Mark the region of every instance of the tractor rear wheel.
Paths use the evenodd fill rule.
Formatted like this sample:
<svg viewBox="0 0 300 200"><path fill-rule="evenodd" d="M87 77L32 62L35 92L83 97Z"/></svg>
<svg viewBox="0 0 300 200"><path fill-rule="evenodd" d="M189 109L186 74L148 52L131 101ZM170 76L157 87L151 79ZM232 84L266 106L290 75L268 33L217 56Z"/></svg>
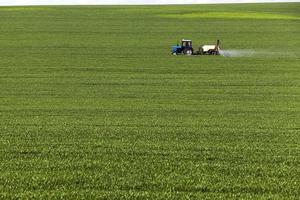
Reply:
<svg viewBox="0 0 300 200"><path fill-rule="evenodd" d="M189 49L184 52L186 55L192 55L192 53L193 53L191 49Z"/></svg>

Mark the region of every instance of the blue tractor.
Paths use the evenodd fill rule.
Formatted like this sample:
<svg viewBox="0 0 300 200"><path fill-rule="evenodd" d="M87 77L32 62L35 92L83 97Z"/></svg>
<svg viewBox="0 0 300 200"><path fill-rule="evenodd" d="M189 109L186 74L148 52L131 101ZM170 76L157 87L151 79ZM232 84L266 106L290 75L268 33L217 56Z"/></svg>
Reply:
<svg viewBox="0 0 300 200"><path fill-rule="evenodd" d="M174 55L182 54L187 55L192 55L194 50L193 50L192 46L192 42L191 40L183 39L181 41L181 47L178 43L176 46L172 46L171 53Z"/></svg>

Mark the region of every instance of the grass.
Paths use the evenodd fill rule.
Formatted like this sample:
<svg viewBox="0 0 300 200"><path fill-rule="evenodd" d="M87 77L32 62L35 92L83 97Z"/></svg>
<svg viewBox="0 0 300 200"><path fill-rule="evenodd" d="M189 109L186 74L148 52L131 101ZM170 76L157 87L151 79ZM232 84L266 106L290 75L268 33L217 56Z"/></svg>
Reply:
<svg viewBox="0 0 300 200"><path fill-rule="evenodd" d="M282 20L287 19L291 19L300 20L300 17L290 15L278 14L267 13L255 12L222 12L216 11L218 12L201 12L177 14L164 14L160 15L163 17L172 18L209 18L228 19L226 18L233 19L280 19Z"/></svg>
<svg viewBox="0 0 300 200"><path fill-rule="evenodd" d="M0 198L6 199L25 198L54 199L58 198L147 199L297 199L300 195L299 183L300 177L300 131L300 72L299 67L300 55L299 3L280 4L249 4L174 6L94 6L0 7L0 165ZM229 58L208 56L198 57L170 56L170 46L182 38L192 39L195 45L215 42L219 37L223 49L247 49L277 53L266 56L239 57ZM216 18L194 13L209 13L218 14ZM259 17L248 17L250 12L259 13ZM182 14L195 17L178 17ZM166 15L179 16L170 18Z"/></svg>

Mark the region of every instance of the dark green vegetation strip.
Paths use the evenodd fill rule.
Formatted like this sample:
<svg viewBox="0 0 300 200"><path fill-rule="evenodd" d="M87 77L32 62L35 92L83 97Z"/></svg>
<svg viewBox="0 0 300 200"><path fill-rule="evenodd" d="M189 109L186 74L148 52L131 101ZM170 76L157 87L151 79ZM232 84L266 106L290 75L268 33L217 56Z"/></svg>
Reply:
<svg viewBox="0 0 300 200"><path fill-rule="evenodd" d="M0 9L0 198L95 198L120 199L142 197L150 199L245 198L295 199L300 196L299 182L300 178L300 35L299 4L266 4L130 7L4 7ZM249 57L226 58L222 57L196 57L170 56L169 46L182 37L194 40L194 44L213 43L219 38L224 49L251 49L266 54ZM250 17L246 14L238 18L234 13L261 13L260 17ZM203 13L216 13L217 18L203 17ZM192 16L196 13L196 17L165 17L162 15ZM273 18L268 16L291 16ZM224 19L220 17L226 12Z"/></svg>

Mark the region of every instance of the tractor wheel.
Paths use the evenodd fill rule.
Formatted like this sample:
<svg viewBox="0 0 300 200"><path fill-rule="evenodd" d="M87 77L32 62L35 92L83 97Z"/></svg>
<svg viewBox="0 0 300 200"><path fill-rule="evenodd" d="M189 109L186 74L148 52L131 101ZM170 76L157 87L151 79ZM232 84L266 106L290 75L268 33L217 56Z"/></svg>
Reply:
<svg viewBox="0 0 300 200"><path fill-rule="evenodd" d="M188 49L190 50L187 50L186 49L185 54L190 56L191 54L192 56L192 50Z"/></svg>

